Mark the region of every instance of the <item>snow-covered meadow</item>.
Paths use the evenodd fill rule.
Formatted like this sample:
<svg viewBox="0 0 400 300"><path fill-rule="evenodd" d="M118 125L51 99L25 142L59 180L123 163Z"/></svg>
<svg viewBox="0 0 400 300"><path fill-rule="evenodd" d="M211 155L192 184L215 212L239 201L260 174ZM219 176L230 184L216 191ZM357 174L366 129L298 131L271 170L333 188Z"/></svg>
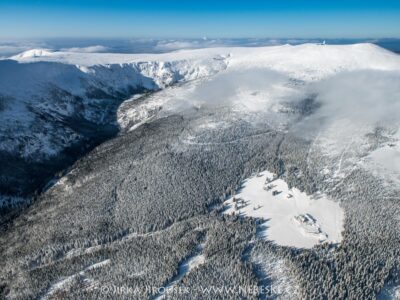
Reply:
<svg viewBox="0 0 400 300"><path fill-rule="evenodd" d="M277 179L274 174L265 171L245 180L241 189L233 196L224 202L226 209L223 213L230 214L235 214L245 217L251 217L264 220L261 229L260 236L284 246L292 246L302 248L310 248L317 244L325 242L334 243L339 243L341 240L341 232L343 228L344 215L343 211L338 203L330 200L323 194L311 196L306 194L295 188L290 189L285 181L281 179Z"/></svg>

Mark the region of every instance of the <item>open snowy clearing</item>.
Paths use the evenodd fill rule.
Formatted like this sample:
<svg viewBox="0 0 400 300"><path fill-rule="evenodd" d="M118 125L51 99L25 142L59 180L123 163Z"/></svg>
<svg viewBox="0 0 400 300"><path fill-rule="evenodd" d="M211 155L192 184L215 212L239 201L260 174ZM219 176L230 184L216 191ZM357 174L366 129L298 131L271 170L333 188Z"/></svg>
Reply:
<svg viewBox="0 0 400 300"><path fill-rule="evenodd" d="M320 243L326 242L337 243L341 241L341 233L343 226L344 214L338 203L329 200L323 195L318 195L318 197L311 197L295 188L290 189L284 180L280 179L274 179L274 174L264 171L256 176L246 179L240 192L223 203L228 207L223 213L230 214L239 214L242 216L258 218L265 220L265 228L261 233L262 237L273 241L282 246L292 246L302 248L310 248Z"/></svg>
<svg viewBox="0 0 400 300"><path fill-rule="evenodd" d="M395 300L400 299L400 286L398 285L393 285L393 284L384 287L377 296L377 300Z"/></svg>
<svg viewBox="0 0 400 300"><path fill-rule="evenodd" d="M389 141L380 147L370 153L363 161L363 166L372 172L374 176L382 177L388 184L392 183L399 184L400 182L400 130L397 133L390 137Z"/></svg>

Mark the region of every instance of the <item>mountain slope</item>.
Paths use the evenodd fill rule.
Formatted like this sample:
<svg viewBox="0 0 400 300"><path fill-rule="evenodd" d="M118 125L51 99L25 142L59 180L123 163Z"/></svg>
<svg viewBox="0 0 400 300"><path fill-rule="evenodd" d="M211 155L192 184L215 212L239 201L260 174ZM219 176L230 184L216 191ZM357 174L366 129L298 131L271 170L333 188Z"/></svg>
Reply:
<svg viewBox="0 0 400 300"><path fill-rule="evenodd" d="M191 291L189 295L173 291L165 296L176 299L199 298L255 299L261 297L349 299L374 299L379 292L398 288L400 280L399 225L400 203L397 164L388 165L387 159L397 159L399 137L400 57L370 44L342 46L308 45L259 48L227 48L185 51L159 55L125 55L56 53L17 58L23 67L55 65L82 71L90 83L110 95L120 90L121 69L140 66L139 61L148 60L144 78L173 84L156 85L157 91L130 98L114 108L114 123L121 132L92 150L73 164L65 174L53 182L24 213L3 225L0 234L0 295L10 298L66 297L90 299L113 297L132 299L154 298L161 294L157 288L170 285ZM307 249L271 238L269 229L276 230L279 219L266 220L256 214L268 209L268 197L276 197L275 201L290 201L300 195L305 203L327 199L344 212L343 231L339 238L314 239ZM270 192L259 186L250 192L245 188L250 179L262 180L265 169L276 177ZM156 66L178 66L183 80L168 81L169 76L150 77ZM297 215L299 207L292 207L284 217L305 219L309 223L324 225L323 214ZM240 199L233 215L223 203L232 197L251 197L258 189L262 192L254 199ZM201 254L202 263L184 274L180 273L187 260ZM65 87L54 72L48 78L73 94L71 86ZM136 293L117 294L121 287L138 288ZM86 91L77 83L75 93L84 100ZM292 198L284 198L280 193L294 191ZM221 288L205 293L204 288ZM242 287L237 292L226 287ZM254 200L263 208L252 207ZM126 59L124 67L117 65Z"/></svg>
<svg viewBox="0 0 400 300"><path fill-rule="evenodd" d="M0 135L2 139L0 150L2 154L0 192L3 196L2 206L14 201L16 196L29 197L57 172L71 164L74 160L97 144L115 135L118 131L115 113L121 102L129 96L161 89L172 84L211 75L227 67L224 59L215 59L211 56L192 61L179 60L167 62L149 61L127 62L119 64L108 64L85 66L43 61L29 62L25 60L46 57L52 52L37 50L32 50L12 58L17 60L0 60L0 114L2 121L0 125Z"/></svg>

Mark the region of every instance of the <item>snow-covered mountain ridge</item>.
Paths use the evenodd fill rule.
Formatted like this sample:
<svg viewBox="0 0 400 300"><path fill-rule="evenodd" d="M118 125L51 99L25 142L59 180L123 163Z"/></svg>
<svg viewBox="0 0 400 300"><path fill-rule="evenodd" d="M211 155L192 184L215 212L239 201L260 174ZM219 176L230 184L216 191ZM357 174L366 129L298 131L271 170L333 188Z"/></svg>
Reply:
<svg viewBox="0 0 400 300"><path fill-rule="evenodd" d="M32 181L30 172L49 173L45 177L66 166L65 162L69 161L79 153L84 153L93 146L117 133L118 127L115 114L118 107L123 100L138 93L154 91L173 84L212 75L226 68L227 64L224 58L208 56L195 60L176 59L169 61L131 61L127 59L122 63L109 61L108 63L91 65L79 65L67 63L61 60L47 61L43 59L53 54L46 50L31 50L7 60L0 60L0 134L1 138L0 149L2 160L0 184L0 194L25 194L24 182ZM35 172L31 169L32 165L38 166ZM44 165L46 172L41 172ZM21 168L14 168L17 164ZM50 169L49 164L54 165Z"/></svg>
<svg viewBox="0 0 400 300"><path fill-rule="evenodd" d="M0 126L0 134L7 140L1 144L0 149L8 151L18 151L23 157L40 160L58 152L69 143L48 140L52 138L48 133L40 132L33 132L32 127L37 125L39 115L45 115L53 119L58 120L70 117L78 117L96 123L111 123L113 116L107 116L109 112L104 106L114 108L123 99L138 92L146 90L151 91L163 88L176 82L192 80L197 78L211 75L226 68L226 62L222 59L215 59L211 57L206 57L201 60L177 60L169 62L154 61L134 62L129 62L121 64L109 64L86 66L67 64L63 62L35 61L26 62L26 59L45 58L51 52L35 50L14 57L22 61L0 60L0 96L2 100L0 113L4 121ZM15 130L17 135L7 139L7 133ZM43 127L54 125L50 123Z"/></svg>
<svg viewBox="0 0 400 300"><path fill-rule="evenodd" d="M101 136L100 141L116 133L118 126L126 127L130 124L139 124L147 119L162 106L168 106L165 102L174 99L174 107L194 96L188 91L177 97L174 91L162 93L156 97L154 103L148 102L141 107L129 108L131 103L135 104L135 100L126 103L118 113L119 125L116 116L118 107L122 101L136 94L163 89L179 82L186 82L209 77L218 74L242 74L229 80L235 82L230 88L222 87L225 82L211 81L211 86L200 93L212 95L211 91L238 88L235 98L238 113L244 109L254 113L267 107L259 106L269 99L298 97L299 91L283 86L281 82L275 83L274 74L287 78L293 83L308 83L317 82L339 73L365 70L396 71L400 70L400 60L398 55L371 44L333 45L304 44L296 46L285 45L281 46L253 48L216 48L180 51L161 54L136 54L53 52L47 49L33 49L0 61L0 135L2 139L0 149L8 161L10 156L22 163L42 163L59 155L68 149L77 145L78 149L71 152L87 151L81 149L80 143L95 139ZM264 91L253 90L253 81L260 85L265 85ZM2 185L4 189L13 184L7 179L2 178ZM1 171L3 177L13 167L11 163ZM217 102L226 95L210 97L210 102ZM190 90L196 85L187 85ZM275 72L272 76L264 72ZM307 92L300 90L305 96ZM279 105L273 109L279 110Z"/></svg>
<svg viewBox="0 0 400 300"><path fill-rule="evenodd" d="M289 45L262 47L244 47L214 48L191 50L182 50L174 52L159 54L133 54L99 53L54 52L44 49L36 49L27 51L10 58L21 63L38 62L57 62L85 67L90 67L101 65L120 65L151 62L168 63L179 60L190 62L203 61L208 58L228 60L231 68L250 68L254 67L271 69L290 73L297 77L312 76L326 76L339 71L348 71L360 69L394 70L399 68L400 64L396 54L372 44L364 43L365 44L342 45L329 45L305 44L293 46Z"/></svg>

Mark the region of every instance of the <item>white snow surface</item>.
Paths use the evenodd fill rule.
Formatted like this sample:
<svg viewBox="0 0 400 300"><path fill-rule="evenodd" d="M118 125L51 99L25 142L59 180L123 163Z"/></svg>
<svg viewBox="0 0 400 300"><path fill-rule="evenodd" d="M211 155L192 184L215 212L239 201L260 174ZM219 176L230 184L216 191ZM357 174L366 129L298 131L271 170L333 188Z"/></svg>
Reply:
<svg viewBox="0 0 400 300"><path fill-rule="evenodd" d="M389 114L389 120L399 120L400 109L398 101L400 90L398 83L400 76L400 56L372 44L365 43L349 45L323 45L311 44L258 47L238 47L183 50L169 53L155 54L79 53L73 51L60 51L52 52L46 49L33 49L14 56L7 60L0 60L0 105L0 117L5 121L0 124L0 134L16 135L0 145L0 149L8 151L21 151L21 156L29 158L34 154L44 153L51 157L80 138L75 132L55 132L55 128L46 128L47 135L39 129L32 133L35 116L32 111L64 117L80 113L73 99L66 106L64 102L52 105L53 98L48 92L49 87L56 87L81 98L87 102L87 87L114 92L127 92L130 87L164 91L154 94L151 100L137 106L124 103L118 113L118 123L123 129L131 130L152 119L158 110L162 109L162 114L196 108L206 105L231 106L233 113L247 116L249 121L256 120L255 116L263 114L262 119L267 119L278 129L285 128L285 118L290 118L290 114L280 117L285 101L297 101L314 94L322 104L322 108L304 129L302 133L318 129L319 137L314 146L325 153L338 163L337 168L329 171L339 178L352 162L359 159L360 153L350 153L348 150L363 149L364 136ZM103 116L84 111L88 119L97 122ZM66 136L65 140L54 142L56 136ZM172 84L190 82L188 84L171 88Z"/></svg>
<svg viewBox="0 0 400 300"><path fill-rule="evenodd" d="M40 61L57 62L88 67L98 65L103 65L152 62L165 63L180 60L192 61L212 57L216 59L228 59L232 68L265 68L291 74L297 78L318 79L342 71L360 70L364 69L393 70L400 68L400 61L397 55L372 44L364 43L365 44L342 45L323 45L311 44L274 46L247 48L249 47L216 48L185 50L160 54L127 54L103 53L50 52L44 49L33 49L10 58L22 62L36 62Z"/></svg>
<svg viewBox="0 0 400 300"><path fill-rule="evenodd" d="M273 119L282 109L282 102L300 100L314 94L323 94L318 100L326 102L328 111L322 111L322 118L332 112L332 120L338 113L336 107L328 104L336 101L340 105L342 101L337 101L339 97L347 100L342 94L336 95L330 90L338 91L347 82L346 92L352 88L351 84L352 72L396 72L400 71L400 56L371 44L339 45L328 45L305 44L296 46L289 45L254 48L218 48L180 51L171 53L161 54L126 56L133 60L144 59L165 61L174 57L190 60L208 56L224 60L227 65L226 69L211 76L202 76L199 80L178 88L168 89L155 95L151 96L152 99L130 111L126 109L118 115L120 125L124 128L131 123L138 123L148 118L148 112L157 107L163 107L163 111L170 110L183 110L189 107L200 108L205 105L222 106L232 106L235 113L251 115L250 119L254 119L255 114L270 112L269 118ZM381 97L378 85L374 91L375 96L364 105L363 101L359 101L359 106L372 107L369 102L380 103L375 100ZM358 99L363 99L365 95L361 94L353 95L348 96L356 99L348 105L343 105L342 111L349 111L348 106L355 105ZM118 55L108 56L104 54L95 54L96 60L123 59ZM66 55L59 54L61 58L71 63L79 63L77 55ZM364 79L360 77L357 86L366 93ZM377 74L375 78L366 77L370 81L378 82L382 74ZM329 140L336 143L338 139L334 136L326 136ZM341 74L349 74L348 78L334 77ZM363 115L364 109L356 109L358 115ZM350 121L353 116L340 116L341 120L345 117ZM336 132L337 123L332 125L332 131ZM329 133L330 128L328 123L324 128ZM397 78L392 78L390 84L393 85ZM359 123L355 123L354 130L360 127ZM390 91L391 95L396 95L396 90Z"/></svg>
<svg viewBox="0 0 400 300"><path fill-rule="evenodd" d="M343 211L338 203L330 200L324 194L316 195L312 197L295 188L289 189L285 181L281 179L277 179L273 180L275 174L265 171L244 181L242 189L234 196L225 201L226 209L223 213L230 214L234 213L246 217L251 217L265 220L264 227L266 228L261 232L261 236L266 239L271 240L282 246L291 246L301 248L310 248L322 242L339 243L342 239L341 234L343 227L344 215ZM311 216L312 222L298 222L296 218L307 215ZM239 201L235 206L234 198ZM267 179L272 181L266 184ZM280 194L273 195L274 191Z"/></svg>
<svg viewBox="0 0 400 300"><path fill-rule="evenodd" d="M389 141L370 153L365 158L362 162L363 166L372 172L376 176L380 177L388 183L395 183L400 185L400 129L398 132L391 136Z"/></svg>
<svg viewBox="0 0 400 300"><path fill-rule="evenodd" d="M83 115L87 121L101 124L104 116L95 96L90 96L91 91L98 92L108 95L130 95L132 89L158 90L178 82L183 82L209 76L226 69L227 63L223 57L208 55L194 57L190 59L176 55L168 60L159 60L155 57L149 61L145 56L104 54L99 56L95 53L51 52L44 49L33 49L12 57L8 60L0 60L0 117L2 121L0 125L0 136L4 137L5 142L0 143L0 149L13 153L17 152L21 157L36 160L48 159L79 140L80 134L69 129L58 126L53 122L42 121L39 117L44 116L50 119L61 120ZM110 96L110 101L116 101Z"/></svg>
<svg viewBox="0 0 400 300"><path fill-rule="evenodd" d="M28 50L16 55L11 57L11 59L19 60L20 59L30 59L45 56L50 56L54 53L50 50L48 49L30 49L32 50Z"/></svg>

